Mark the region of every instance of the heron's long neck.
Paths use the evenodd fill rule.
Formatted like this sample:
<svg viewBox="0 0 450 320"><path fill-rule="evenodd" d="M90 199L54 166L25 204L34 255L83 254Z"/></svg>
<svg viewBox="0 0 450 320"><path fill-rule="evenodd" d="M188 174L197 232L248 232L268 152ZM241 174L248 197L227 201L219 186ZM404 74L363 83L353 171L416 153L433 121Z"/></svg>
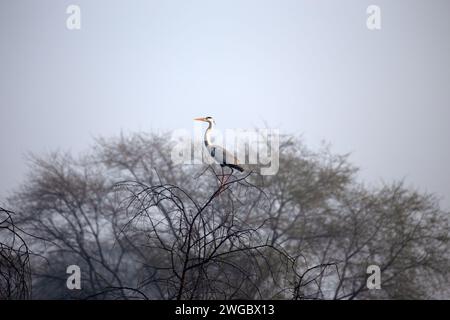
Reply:
<svg viewBox="0 0 450 320"><path fill-rule="evenodd" d="M212 144L210 135L213 129L213 123L211 122L209 122L209 125L206 131L205 130L204 141L206 147L207 145L207 147Z"/></svg>

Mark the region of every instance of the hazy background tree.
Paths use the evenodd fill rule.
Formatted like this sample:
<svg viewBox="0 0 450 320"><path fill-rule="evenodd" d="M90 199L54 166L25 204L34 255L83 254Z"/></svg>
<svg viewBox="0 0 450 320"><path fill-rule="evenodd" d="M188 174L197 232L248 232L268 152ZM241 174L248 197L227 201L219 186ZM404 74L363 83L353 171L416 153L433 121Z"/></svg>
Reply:
<svg viewBox="0 0 450 320"><path fill-rule="evenodd" d="M238 175L228 189L217 196L218 180L211 167L195 165L174 165L170 159L171 143L163 135L138 133L109 139L99 139L93 148L78 157L60 152L30 158L30 172L22 186L8 202L17 215L21 228L45 241L30 238L29 245L47 260L32 259L33 283L33 298L148 298L153 299L200 298L364 299L377 298L449 298L449 238L448 212L441 210L436 197L407 188L400 182L373 188L366 187L357 181L357 169L349 163L346 156L335 155L326 147L316 152L311 151L296 137L283 136L280 153L280 171L275 176ZM78 264L82 270L82 291L71 291L66 288L66 266ZM377 264L382 270L382 290L366 290L367 266Z"/></svg>

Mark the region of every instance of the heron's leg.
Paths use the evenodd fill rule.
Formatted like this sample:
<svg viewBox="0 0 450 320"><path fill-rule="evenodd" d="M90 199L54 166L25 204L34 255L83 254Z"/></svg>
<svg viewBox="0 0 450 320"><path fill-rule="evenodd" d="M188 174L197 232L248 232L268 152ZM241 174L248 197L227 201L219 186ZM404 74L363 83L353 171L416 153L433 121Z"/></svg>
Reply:
<svg viewBox="0 0 450 320"><path fill-rule="evenodd" d="M224 168L225 167L221 166L221 172L222 172L220 181L220 185L223 186L224 182Z"/></svg>
<svg viewBox="0 0 450 320"><path fill-rule="evenodd" d="M219 182L219 184L222 184L223 171L223 167L222 169L221 167L222 173L221 175L220 173L215 171L214 169L213 172L216 178Z"/></svg>
<svg viewBox="0 0 450 320"><path fill-rule="evenodd" d="M230 167L231 171L229 174L223 174L222 179L221 185L220 187L217 195L219 195L224 191L225 191L227 187L226 184L227 183L229 179L232 175L234 171L232 167L231 169ZM223 169L224 170L222 166L222 171L223 173ZM226 175L226 179L225 177Z"/></svg>
<svg viewBox="0 0 450 320"><path fill-rule="evenodd" d="M221 167L221 172L223 172L219 175L217 175L221 178L218 178L219 182L219 191L218 193L219 195L223 186L224 174L224 170L222 165Z"/></svg>
<svg viewBox="0 0 450 320"><path fill-rule="evenodd" d="M222 172L220 180L220 185L217 195L218 197L224 190L224 186L226 182L225 179L224 167L222 166L221 165L221 170Z"/></svg>
<svg viewBox="0 0 450 320"><path fill-rule="evenodd" d="M226 184L231 176L232 176L234 171L232 167L231 169L230 167L231 171L230 173L225 176L227 176L225 182L224 180L224 184Z"/></svg>

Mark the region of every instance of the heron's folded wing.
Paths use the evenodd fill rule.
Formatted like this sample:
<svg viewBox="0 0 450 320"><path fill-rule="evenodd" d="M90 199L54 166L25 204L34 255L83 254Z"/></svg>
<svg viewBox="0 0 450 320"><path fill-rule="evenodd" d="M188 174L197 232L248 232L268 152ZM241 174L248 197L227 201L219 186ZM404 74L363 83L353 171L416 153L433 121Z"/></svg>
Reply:
<svg viewBox="0 0 450 320"><path fill-rule="evenodd" d="M238 165L239 163L237 159L233 154L222 147L220 146L214 146L215 150L215 155L213 156L216 161L221 164L233 164Z"/></svg>

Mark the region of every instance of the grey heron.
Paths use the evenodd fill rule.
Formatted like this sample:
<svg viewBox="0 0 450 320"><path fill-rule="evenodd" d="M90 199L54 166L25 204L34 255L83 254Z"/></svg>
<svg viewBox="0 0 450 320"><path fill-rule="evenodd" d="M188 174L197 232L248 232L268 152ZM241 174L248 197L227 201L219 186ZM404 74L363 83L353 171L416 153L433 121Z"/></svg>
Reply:
<svg viewBox="0 0 450 320"><path fill-rule="evenodd" d="M240 166L236 157L231 153L224 148L218 145L213 144L211 141L211 133L215 126L215 122L213 118L209 116L207 117L202 117L193 119L197 121L207 122L209 125L205 132L204 137L204 143L207 149L209 154L222 168L227 167L238 170L238 171L242 172L245 170Z"/></svg>

